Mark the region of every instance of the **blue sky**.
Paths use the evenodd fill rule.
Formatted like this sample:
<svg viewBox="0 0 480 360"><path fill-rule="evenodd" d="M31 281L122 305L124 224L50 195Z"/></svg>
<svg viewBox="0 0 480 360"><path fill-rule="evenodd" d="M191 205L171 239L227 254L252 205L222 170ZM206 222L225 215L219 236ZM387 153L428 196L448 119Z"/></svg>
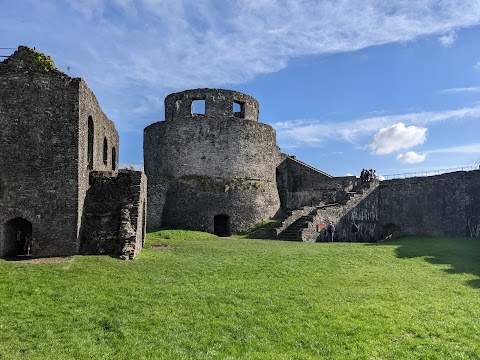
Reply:
<svg viewBox="0 0 480 360"><path fill-rule="evenodd" d="M41 0L0 0L0 48L11 48L27 45L52 56L58 68L72 76L84 78L96 95L103 110L115 123L120 135L120 163L132 165L142 165L143 128L164 118L163 99L170 93L198 87L216 87L240 91L255 97L260 103L260 121L274 126L281 150L332 175L358 174L363 167L376 169L382 175L473 165L480 161L480 0L345 1L203 0ZM0 50L0 55L10 55L14 50Z"/></svg>

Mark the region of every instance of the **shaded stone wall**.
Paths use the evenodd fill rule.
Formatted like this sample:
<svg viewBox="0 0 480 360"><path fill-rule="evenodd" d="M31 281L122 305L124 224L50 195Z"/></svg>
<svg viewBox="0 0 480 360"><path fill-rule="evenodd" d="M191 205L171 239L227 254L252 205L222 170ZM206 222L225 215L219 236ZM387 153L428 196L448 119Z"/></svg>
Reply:
<svg viewBox="0 0 480 360"><path fill-rule="evenodd" d="M118 135L113 124L103 113L95 97L82 79L70 77L54 68L53 61L50 68L38 68L35 59L40 53L26 47L20 47L13 55L0 64L0 256L6 256L5 251L11 238L7 224L11 219L22 218L32 224L33 239L32 256L72 255L78 251L83 214L83 204L88 186L87 148L88 144L88 118L91 117L94 124L93 162L92 170L111 170L113 161L118 169ZM103 159L104 139L107 143L107 162ZM112 148L116 148L116 156L112 158Z"/></svg>
<svg viewBox="0 0 480 360"><path fill-rule="evenodd" d="M79 134L78 147L76 159L78 162L78 190L77 235L79 235L81 231L82 220L84 215L84 203L89 184L89 171L110 171L115 175L118 171L119 141L119 137L113 122L106 117L99 105L95 96L82 79L79 79L78 120L78 130ZM90 168L88 158L88 121L90 117L93 124L93 161ZM104 143L106 139L107 148L104 148ZM111 155L115 152L115 156ZM103 153L106 149L106 154ZM106 157L106 162L103 161Z"/></svg>
<svg viewBox="0 0 480 360"><path fill-rule="evenodd" d="M341 201L347 191L351 190L355 185L357 180L355 176L339 177L333 177L289 156L283 155L283 160L277 168L277 184L282 206L291 209L298 209L305 206L310 206L322 203L332 203Z"/></svg>
<svg viewBox="0 0 480 360"><path fill-rule="evenodd" d="M78 93L79 79L73 79L57 71L46 73L38 72L32 65L31 54L29 48L20 48L13 56L0 64L0 181L2 189L0 193L0 256L4 256L3 249L6 238L4 226L7 221L19 217L24 218L32 224L34 242L32 250L35 256L49 256L75 253L77 248L78 172L77 166L78 152Z"/></svg>
<svg viewBox="0 0 480 360"><path fill-rule="evenodd" d="M118 175L110 172L90 172L90 185L85 203L85 213L80 252L84 254L107 254L119 256L125 259L133 259L140 251L144 244L146 224L144 216L146 212L146 177L142 172L125 170L121 170Z"/></svg>
<svg viewBox="0 0 480 360"><path fill-rule="evenodd" d="M359 223L362 236L368 241L382 239L392 234L421 235L431 236L480 237L480 171L471 171L469 172L457 172L427 177L420 177L398 180L382 181L379 187L339 222L337 229L340 237L347 237L350 226L349 221L354 220Z"/></svg>
<svg viewBox="0 0 480 360"><path fill-rule="evenodd" d="M275 178L275 168L279 158L279 151L276 142L275 132L271 126L257 122L258 104L253 98L246 95L225 90L211 89L198 89L170 95L165 101L166 121L153 124L144 130L144 157L145 171L148 178L149 226L154 227L164 226L197 229L213 232L213 220L215 215L223 214L230 217L231 232L238 232L248 228L261 220L273 217L279 209L279 201ZM191 103L200 97L205 99L205 115L192 114ZM243 102L243 114L234 114L233 109L233 101Z"/></svg>

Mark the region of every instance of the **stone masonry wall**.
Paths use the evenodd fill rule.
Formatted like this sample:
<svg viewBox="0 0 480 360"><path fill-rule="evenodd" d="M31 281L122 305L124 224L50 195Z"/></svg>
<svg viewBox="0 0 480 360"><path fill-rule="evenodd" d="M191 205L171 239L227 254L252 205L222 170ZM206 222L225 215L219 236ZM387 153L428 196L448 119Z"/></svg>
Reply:
<svg viewBox="0 0 480 360"><path fill-rule="evenodd" d="M121 170L116 177L110 172L90 172L90 185L85 204L85 217L81 243L80 254L107 254L119 256L124 259L133 259L140 251L144 244L146 224L144 216L146 212L146 177L142 172L125 170Z"/></svg>
<svg viewBox="0 0 480 360"><path fill-rule="evenodd" d="M279 156L274 129L257 121L258 103L252 98L246 95L226 90L212 89L197 89L169 95L165 101L166 121L155 123L145 129L144 136L144 157L145 171L149 180L148 200L150 209L148 222L151 227L167 226L197 229L213 231L213 219L215 215L228 215L230 219L232 232L242 231L259 221L273 217L279 209L279 202L275 179L275 166L278 162ZM205 115L192 114L191 103L196 99L205 99ZM234 114L232 105L235 101L242 102L244 114Z"/></svg>
<svg viewBox="0 0 480 360"><path fill-rule="evenodd" d="M172 121L177 119L194 118L198 119L203 117L229 119L227 118L241 118L245 120L258 121L259 105L257 101L251 96L239 92L228 90L203 88L205 89L193 89L168 95L165 100L165 121ZM193 111L192 105L194 101L200 101L204 102L204 114L198 114ZM237 104L237 109L234 108L234 104ZM241 110L237 112L234 110Z"/></svg>
<svg viewBox="0 0 480 360"><path fill-rule="evenodd" d="M366 241L372 241L382 239L390 235L409 235L467 237L480 237L480 170L467 172L457 172L427 177L420 177L398 180L382 181L379 187L374 191L361 203L343 218L337 226L338 236L347 238L350 227L350 221L355 220L359 225L361 234Z"/></svg>
<svg viewBox="0 0 480 360"><path fill-rule="evenodd" d="M32 226L33 237L32 256L72 255L78 252L83 215L83 204L89 184L88 170L104 170L118 169L118 135L113 124L103 113L94 95L82 79L72 78L54 68L53 62L47 64L46 68L39 68L36 62L41 54L26 47L20 47L13 55L0 64L0 171L0 256L6 256L4 249L11 248L12 232L8 224L19 218L26 219ZM88 117L94 122L93 165L91 169L87 167ZM105 140L107 144L105 160L103 153Z"/></svg>
<svg viewBox="0 0 480 360"><path fill-rule="evenodd" d="M39 72L33 68L30 49L21 47L14 55L0 64L0 242L0 256L4 256L4 250L12 239L7 237L5 228L8 221L17 218L23 218L32 224L34 241L32 248L33 256L48 256L74 254L77 248L77 196L78 174L77 168L78 150L78 93L79 79L73 79L56 70L48 73Z"/></svg>
<svg viewBox="0 0 480 360"><path fill-rule="evenodd" d="M116 175L118 171L119 145L119 137L113 122L106 117L97 101L96 97L84 81L80 79L79 84L79 90L78 133L79 131L78 152L76 159L78 162L78 207L77 234L79 235L81 231L81 227L84 215L84 203L89 184L89 171L109 171ZM90 170L88 164L88 118L92 119L94 132L93 141L93 162ZM104 150L106 151L106 162L104 162ZM104 145L105 139L108 146L104 149ZM115 156L111 155L115 152Z"/></svg>
<svg viewBox="0 0 480 360"><path fill-rule="evenodd" d="M356 180L356 176L338 177L333 177L287 155L282 162L277 168L277 184L282 206L289 209L298 209L307 206L311 206L323 203L332 203L341 201L346 191L350 190L355 186Z"/></svg>

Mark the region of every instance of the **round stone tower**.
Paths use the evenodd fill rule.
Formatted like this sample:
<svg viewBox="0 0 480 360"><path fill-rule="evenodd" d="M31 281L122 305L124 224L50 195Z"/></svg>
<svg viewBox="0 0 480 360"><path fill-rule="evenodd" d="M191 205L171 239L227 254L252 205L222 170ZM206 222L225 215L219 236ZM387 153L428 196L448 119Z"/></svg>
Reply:
<svg viewBox="0 0 480 360"><path fill-rule="evenodd" d="M258 122L258 102L250 96L234 91L215 89L195 89L168 95L165 100L165 121L154 123L144 130L144 159L145 171L148 178L148 223L151 228L160 226L203 230L221 235L241 232L262 220L272 218L281 206L276 185L276 168L280 155L273 127Z"/></svg>

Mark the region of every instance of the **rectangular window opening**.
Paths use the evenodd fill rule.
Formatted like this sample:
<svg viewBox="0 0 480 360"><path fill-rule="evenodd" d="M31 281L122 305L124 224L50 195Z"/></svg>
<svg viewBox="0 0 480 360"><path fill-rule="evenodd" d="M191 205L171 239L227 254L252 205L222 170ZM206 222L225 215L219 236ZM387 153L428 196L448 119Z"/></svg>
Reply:
<svg viewBox="0 0 480 360"><path fill-rule="evenodd" d="M198 115L205 116L205 99L195 99L197 100L193 100L192 103L191 109L192 115Z"/></svg>
<svg viewBox="0 0 480 360"><path fill-rule="evenodd" d="M235 101L233 103L233 113L235 117L244 118L245 118L245 102Z"/></svg>

